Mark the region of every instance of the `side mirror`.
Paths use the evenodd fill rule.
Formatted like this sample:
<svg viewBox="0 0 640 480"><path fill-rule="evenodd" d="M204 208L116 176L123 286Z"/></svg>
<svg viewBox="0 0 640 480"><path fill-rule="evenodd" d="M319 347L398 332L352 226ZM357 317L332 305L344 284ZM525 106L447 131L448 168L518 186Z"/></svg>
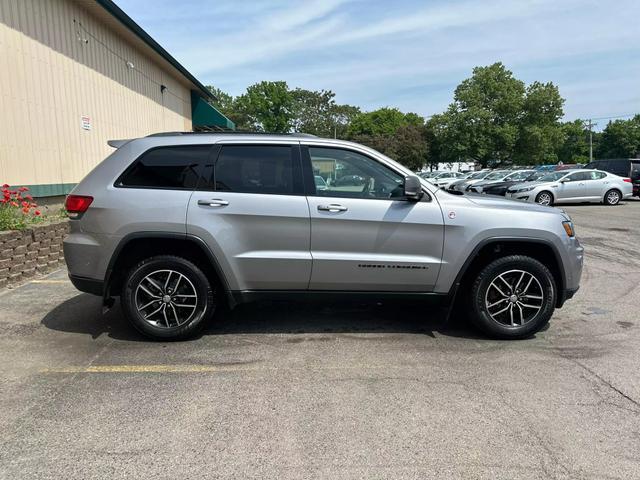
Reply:
<svg viewBox="0 0 640 480"><path fill-rule="evenodd" d="M422 198L423 194L422 186L420 178L414 175L410 175L405 177L404 182L404 196L409 200L414 201L418 201Z"/></svg>

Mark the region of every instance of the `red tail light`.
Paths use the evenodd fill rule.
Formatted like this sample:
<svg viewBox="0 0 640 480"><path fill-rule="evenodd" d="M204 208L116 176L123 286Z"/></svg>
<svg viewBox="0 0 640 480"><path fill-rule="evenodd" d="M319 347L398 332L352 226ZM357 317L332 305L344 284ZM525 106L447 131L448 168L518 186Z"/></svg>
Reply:
<svg viewBox="0 0 640 480"><path fill-rule="evenodd" d="M623 178L623 181L628 183L632 183L632 182L631 178Z"/></svg>
<svg viewBox="0 0 640 480"><path fill-rule="evenodd" d="M71 218L76 217L80 214L84 213L89 207L93 200L93 196L71 195L67 195L65 203L65 208Z"/></svg>

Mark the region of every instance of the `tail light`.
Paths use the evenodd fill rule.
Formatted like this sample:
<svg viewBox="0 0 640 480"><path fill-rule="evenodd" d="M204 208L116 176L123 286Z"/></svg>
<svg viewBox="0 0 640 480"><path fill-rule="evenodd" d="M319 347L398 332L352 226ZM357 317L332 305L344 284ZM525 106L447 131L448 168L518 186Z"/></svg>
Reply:
<svg viewBox="0 0 640 480"><path fill-rule="evenodd" d="M89 207L93 200L93 196L71 195L67 195L65 203L65 208L70 218L75 218L86 211Z"/></svg>
<svg viewBox="0 0 640 480"><path fill-rule="evenodd" d="M632 182L631 178L623 178L623 181L627 183L632 183Z"/></svg>

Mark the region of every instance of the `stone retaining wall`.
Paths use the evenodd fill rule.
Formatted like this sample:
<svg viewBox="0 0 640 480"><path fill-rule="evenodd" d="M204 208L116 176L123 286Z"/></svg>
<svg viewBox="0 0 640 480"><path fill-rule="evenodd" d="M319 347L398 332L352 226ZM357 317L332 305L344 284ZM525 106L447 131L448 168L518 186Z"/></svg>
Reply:
<svg viewBox="0 0 640 480"><path fill-rule="evenodd" d="M64 265L62 242L69 229L68 220L64 220L54 223L34 226L20 231L0 231L0 289L18 285L37 275L46 274Z"/></svg>

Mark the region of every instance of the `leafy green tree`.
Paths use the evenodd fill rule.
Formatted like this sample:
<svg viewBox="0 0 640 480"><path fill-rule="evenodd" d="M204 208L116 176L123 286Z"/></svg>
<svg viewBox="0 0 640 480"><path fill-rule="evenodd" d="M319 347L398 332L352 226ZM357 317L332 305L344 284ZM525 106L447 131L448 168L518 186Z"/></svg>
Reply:
<svg viewBox="0 0 640 480"><path fill-rule="evenodd" d="M353 117L360 113L359 108L348 105L339 105L334 101L335 93L329 90L311 91L298 88L292 91L293 101L293 131L313 134L324 137L343 137L346 133L346 128Z"/></svg>
<svg viewBox="0 0 640 480"><path fill-rule="evenodd" d="M411 125L420 127L424 125L424 118L414 113L405 114L396 108L382 108L369 112L361 113L353 118L348 128L348 135L352 136L365 135L376 135L391 136L401 127Z"/></svg>
<svg viewBox="0 0 640 480"><path fill-rule="evenodd" d="M562 123L560 127L562 131L563 140L557 151L557 160L567 164L574 163L586 163L589 159L589 144L588 131L583 120L578 119L574 121ZM596 137L594 135L594 142Z"/></svg>
<svg viewBox="0 0 640 480"><path fill-rule="evenodd" d="M512 72L506 69L501 62L485 67L474 67L472 76L461 83L454 92L454 101L441 119L447 137L458 139L445 156L471 159L480 162L484 168L491 162L502 162L510 160L514 154L520 128L519 121L522 115L525 99L525 87L523 82L514 78Z"/></svg>
<svg viewBox="0 0 640 480"><path fill-rule="evenodd" d="M290 131L293 121L293 111L294 99L285 81L263 81L248 87L246 93L238 97L235 102L236 109L241 114L246 116L249 128L270 133L286 133Z"/></svg>
<svg viewBox="0 0 640 480"><path fill-rule="evenodd" d="M628 120L622 120L610 121L602 132L597 151L597 158L631 158L640 157L640 115L636 115Z"/></svg>
<svg viewBox="0 0 640 480"><path fill-rule="evenodd" d="M213 86L206 86L216 98L210 101L209 103L234 122L237 130L247 130L251 128L249 117L244 112L240 111L237 103L237 99L231 95Z"/></svg>
<svg viewBox="0 0 640 480"><path fill-rule="evenodd" d="M535 81L526 88L523 106L523 110L514 157L515 161L522 164L554 163L558 161L557 153L564 140L564 132L559 121L563 115L563 108L564 100L561 96L557 87L552 83L542 83Z"/></svg>

